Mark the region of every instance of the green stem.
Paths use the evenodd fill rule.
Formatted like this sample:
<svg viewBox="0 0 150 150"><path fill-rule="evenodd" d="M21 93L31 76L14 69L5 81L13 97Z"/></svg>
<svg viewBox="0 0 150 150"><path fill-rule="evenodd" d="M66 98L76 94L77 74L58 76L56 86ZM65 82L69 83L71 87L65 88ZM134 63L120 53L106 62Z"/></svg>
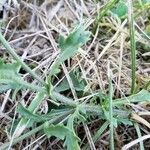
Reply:
<svg viewBox="0 0 150 150"><path fill-rule="evenodd" d="M131 90L131 94L133 94L135 90L136 80L136 48L135 33L135 29L133 15L133 11L132 0L128 0L129 18L128 16L128 19L129 23L130 37L131 53L131 62L132 76L131 74L132 78Z"/></svg>
<svg viewBox="0 0 150 150"><path fill-rule="evenodd" d="M110 149L113 150L114 150L114 145L115 147L114 142L114 132L113 117L113 103L112 99L113 95L113 90L112 81L110 77L109 80L109 115L110 119L109 117L110 121Z"/></svg>
<svg viewBox="0 0 150 150"><path fill-rule="evenodd" d="M138 123L134 123L135 128L139 139L140 138L142 137L142 136L139 125ZM140 141L140 150L145 150L144 147L143 141Z"/></svg>
<svg viewBox="0 0 150 150"><path fill-rule="evenodd" d="M10 54L15 58L17 62L19 62L22 67L31 75L40 82L44 85L46 85L46 83L33 71L26 65L16 53L14 49L12 48L11 47L4 37L0 31L0 40L3 45L6 49L6 51Z"/></svg>
<svg viewBox="0 0 150 150"><path fill-rule="evenodd" d="M38 76L25 64L15 52L14 49L12 49L8 42L7 42L1 33L0 34L0 40L5 48L6 48L7 52L9 53L21 64L23 68L35 78L39 81L46 86L46 84L43 80L38 77L40 76ZM67 98L64 96L56 92L52 92L52 96L62 102L66 104L67 105L76 106L76 103L72 100L68 98ZM32 86L26 83L26 86L30 87L31 89L40 90L38 87Z"/></svg>
<svg viewBox="0 0 150 150"><path fill-rule="evenodd" d="M34 91L46 93L46 90L43 88L39 86L34 85L24 81L21 81L20 83L21 85Z"/></svg>
<svg viewBox="0 0 150 150"><path fill-rule="evenodd" d="M51 97L65 104L66 105L73 106L71 107L76 107L77 105L77 103L72 99L66 97L62 95L61 94L54 91L51 92Z"/></svg>

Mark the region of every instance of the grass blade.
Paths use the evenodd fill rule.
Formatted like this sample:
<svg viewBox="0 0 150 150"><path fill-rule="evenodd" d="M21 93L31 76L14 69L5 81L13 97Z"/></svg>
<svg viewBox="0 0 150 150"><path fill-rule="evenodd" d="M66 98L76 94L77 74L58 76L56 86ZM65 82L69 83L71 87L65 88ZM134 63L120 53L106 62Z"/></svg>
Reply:
<svg viewBox="0 0 150 150"><path fill-rule="evenodd" d="M133 11L132 0L128 0L128 18L129 26L130 34L130 38L131 54L131 64L132 76L131 74L132 78L131 76L132 80L131 89L131 93L132 95L135 91L136 79L136 48L135 33L134 20L133 15Z"/></svg>
<svg viewBox="0 0 150 150"><path fill-rule="evenodd" d="M93 138L94 143L99 139L102 134L107 128L109 124L109 122L107 120L100 128L97 132Z"/></svg>
<svg viewBox="0 0 150 150"><path fill-rule="evenodd" d="M114 130L113 115L113 104L112 100L113 94L113 89L111 77L109 77L109 112L110 126L110 149L113 150L114 150Z"/></svg>
<svg viewBox="0 0 150 150"><path fill-rule="evenodd" d="M142 135L139 127L139 124L138 123L134 123L135 128L139 139L140 137L141 139ZM143 141L140 141L140 150L145 150L144 147Z"/></svg>

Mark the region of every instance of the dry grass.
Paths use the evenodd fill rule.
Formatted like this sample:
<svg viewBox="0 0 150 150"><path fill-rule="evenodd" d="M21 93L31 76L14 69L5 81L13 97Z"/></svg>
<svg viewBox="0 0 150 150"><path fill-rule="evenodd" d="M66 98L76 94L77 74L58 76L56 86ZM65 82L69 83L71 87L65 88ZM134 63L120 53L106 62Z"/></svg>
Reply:
<svg viewBox="0 0 150 150"><path fill-rule="evenodd" d="M44 79L51 69L51 65L59 53L58 42L59 35L67 36L77 23L84 22L88 31L92 31L93 24L97 15L98 10L106 4L106 0L97 3L93 0L58 0L60 1L52 0L25 0L18 1L18 5L14 5L12 0L11 4L6 4L4 14L5 25L2 29L3 35L24 61ZM108 78L108 73L111 69L111 73L113 82L114 98L124 97L130 95L131 83L131 75L130 38L127 19L121 22L119 19L108 12L102 19L96 31L86 45L80 49L78 54L62 65L62 73L56 80L55 85L61 82L66 76L69 82L70 91L64 94L71 97L77 101L89 103L94 96L96 90L101 89L105 95L109 93L108 89L109 85ZM137 114L131 117L134 121L139 123L139 127L141 131L142 136L138 138L136 130L134 126L119 125L115 130L115 139L116 149L120 150L121 149L125 150L132 146L132 149L140 149L140 146L136 143L148 139L144 142L145 150L150 149L150 123L150 116L149 112L150 108L149 104L141 103L139 104L129 105ZM6 132L6 126L11 126L14 120L19 117L15 108L19 101L25 106L28 106L36 94L27 89L19 92L13 100L11 89L5 93L0 95L0 116L1 120L0 127L0 145L8 141L12 141L13 137ZM149 48L147 52L146 45L150 40L141 34L143 30L144 32L149 22L148 16L150 15L149 11L142 10L139 16L135 19L136 25L137 57L137 63L136 76L138 80L137 83L139 89L142 88L144 83L150 79L150 59ZM95 143L92 138L92 137L103 124L104 120L94 117L89 120L88 124L82 124L77 127L77 132L81 140L81 147L88 145L88 149L96 150L109 149L109 130L106 129L105 131ZM9 149L20 149L24 150L29 149L53 149L63 149L63 142L55 138L47 139L45 135L39 132L27 138L13 146L10 145ZM90 94L83 97L79 97L76 92L72 81L68 73L77 68L81 71L81 76L87 83L86 89ZM48 112L50 99L45 98L38 111L45 114ZM21 72L27 81L39 84L36 80L32 80L28 73L21 69ZM11 62L12 58L7 55L2 47L0 50L0 56L6 59L7 62ZM109 63L111 67L107 67ZM25 132L29 130L28 128Z"/></svg>

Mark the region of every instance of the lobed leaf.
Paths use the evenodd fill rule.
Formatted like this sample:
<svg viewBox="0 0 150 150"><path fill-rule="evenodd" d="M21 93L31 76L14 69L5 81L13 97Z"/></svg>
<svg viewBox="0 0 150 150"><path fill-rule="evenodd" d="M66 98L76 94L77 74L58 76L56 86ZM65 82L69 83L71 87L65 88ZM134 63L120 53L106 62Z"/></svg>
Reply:
<svg viewBox="0 0 150 150"><path fill-rule="evenodd" d="M17 107L17 112L22 116L27 119L29 119L36 122L40 122L47 121L51 119L56 117L56 116L60 115L65 112L69 110L67 109L53 110L52 109L49 113L41 115L42 114L35 114L27 109L28 108L23 107L21 103L19 103Z"/></svg>
<svg viewBox="0 0 150 150"><path fill-rule="evenodd" d="M80 148L78 144L77 143L78 139L79 140L77 136L71 131L73 130L71 130L67 127L61 124L57 125L50 125L50 126L47 124L45 124L44 131L48 137L54 136L57 137L62 140L66 139L66 142L67 150L73 150L71 149L75 150L79 150Z"/></svg>
<svg viewBox="0 0 150 150"><path fill-rule="evenodd" d="M19 83L23 82L23 80L19 74L18 75L18 70L20 66L19 65L18 63L6 64L5 65L1 59L0 62L0 86L1 88L0 93L7 91L8 89L12 89L21 88L22 85Z"/></svg>
<svg viewBox="0 0 150 150"><path fill-rule="evenodd" d="M114 102L113 100L113 104L114 106L121 105L129 103L133 103L144 102L148 101L149 103L150 99L150 92L146 90L141 90L139 93L131 95L131 96L124 98L115 100Z"/></svg>
<svg viewBox="0 0 150 150"><path fill-rule="evenodd" d="M53 65L51 70L50 75L51 76L59 72L60 71L59 68L60 64L64 62L66 60L72 57L77 52L79 48L85 44L89 39L90 33L89 31L85 31L85 27L80 25L80 26L77 27L73 32L69 34L67 38L64 38L62 35L59 39L59 46L61 50L60 54L56 61Z"/></svg>
<svg viewBox="0 0 150 150"><path fill-rule="evenodd" d="M58 60L62 63L63 62L74 55L82 45L84 45L89 39L90 33L89 31L85 31L85 27L84 27L80 25L80 26L77 27L73 32L69 34L67 38L65 38L61 36L59 40L59 46L61 50L61 52L60 56Z"/></svg>
<svg viewBox="0 0 150 150"><path fill-rule="evenodd" d="M34 91L41 91L45 92L45 89L41 87L34 85L31 84L23 80L23 79L19 74L18 72L20 68L20 65L17 63L5 64L1 59L0 62L0 86L2 89L1 88L0 93L7 91L9 89L15 89L28 88Z"/></svg>

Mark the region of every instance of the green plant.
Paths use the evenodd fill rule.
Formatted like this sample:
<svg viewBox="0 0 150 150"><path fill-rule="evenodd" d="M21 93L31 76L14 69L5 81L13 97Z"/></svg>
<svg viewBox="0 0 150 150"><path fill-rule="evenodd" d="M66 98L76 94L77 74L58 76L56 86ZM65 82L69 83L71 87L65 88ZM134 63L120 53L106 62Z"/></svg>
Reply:
<svg viewBox="0 0 150 150"><path fill-rule="evenodd" d="M13 63L9 64L2 61L0 63L0 80L1 94L9 89L15 90L14 89L20 90L29 89L36 92L36 96L32 101L29 106L26 107L19 103L18 104L16 109L19 115L19 122L15 127L15 124L12 125L12 134L10 134L13 140L4 144L0 148L1 150L5 149L11 145L15 144L32 135L40 131L48 136L48 138L54 136L64 141L64 146L69 150L75 149L76 150L81 149L79 145L80 141L75 129L75 126L79 125L82 121L86 123L91 116L95 116L100 118L106 120L105 124L101 127L93 137L95 143L99 137L110 124L111 142L111 149L114 149L114 142L113 129L120 123L124 123L131 125L132 123L129 116L133 111L123 107L124 105L128 105L128 103L137 103L143 101L150 101L150 94L147 90L143 90L138 93L128 97L120 99L113 101L113 93L112 82L109 76L109 95L99 94L96 98L104 100L96 105L90 103L86 104L83 102L75 101L71 98L60 94L59 92L70 89L65 78L62 83L55 88L53 87L52 78L55 77L60 70L61 64L66 60L74 56L77 52L79 48L89 40L90 32L86 31L84 27L78 26L73 32L69 34L67 38L61 37L59 43L61 49L60 53L58 57L52 66L51 71L46 78L46 82L42 79L26 65L10 46L4 38L0 32L0 40L7 52L13 56L17 63ZM53 104L58 104L58 106L49 109L49 112L46 114L41 114L38 111L39 106L45 97L50 97ZM78 72L70 72L70 77L74 79L73 83L77 91L84 91L85 82L79 78ZM27 82L23 78L19 73L20 67L22 67L34 78L41 82L39 85L32 84ZM25 133L25 129L30 127L31 129L29 132Z"/></svg>

